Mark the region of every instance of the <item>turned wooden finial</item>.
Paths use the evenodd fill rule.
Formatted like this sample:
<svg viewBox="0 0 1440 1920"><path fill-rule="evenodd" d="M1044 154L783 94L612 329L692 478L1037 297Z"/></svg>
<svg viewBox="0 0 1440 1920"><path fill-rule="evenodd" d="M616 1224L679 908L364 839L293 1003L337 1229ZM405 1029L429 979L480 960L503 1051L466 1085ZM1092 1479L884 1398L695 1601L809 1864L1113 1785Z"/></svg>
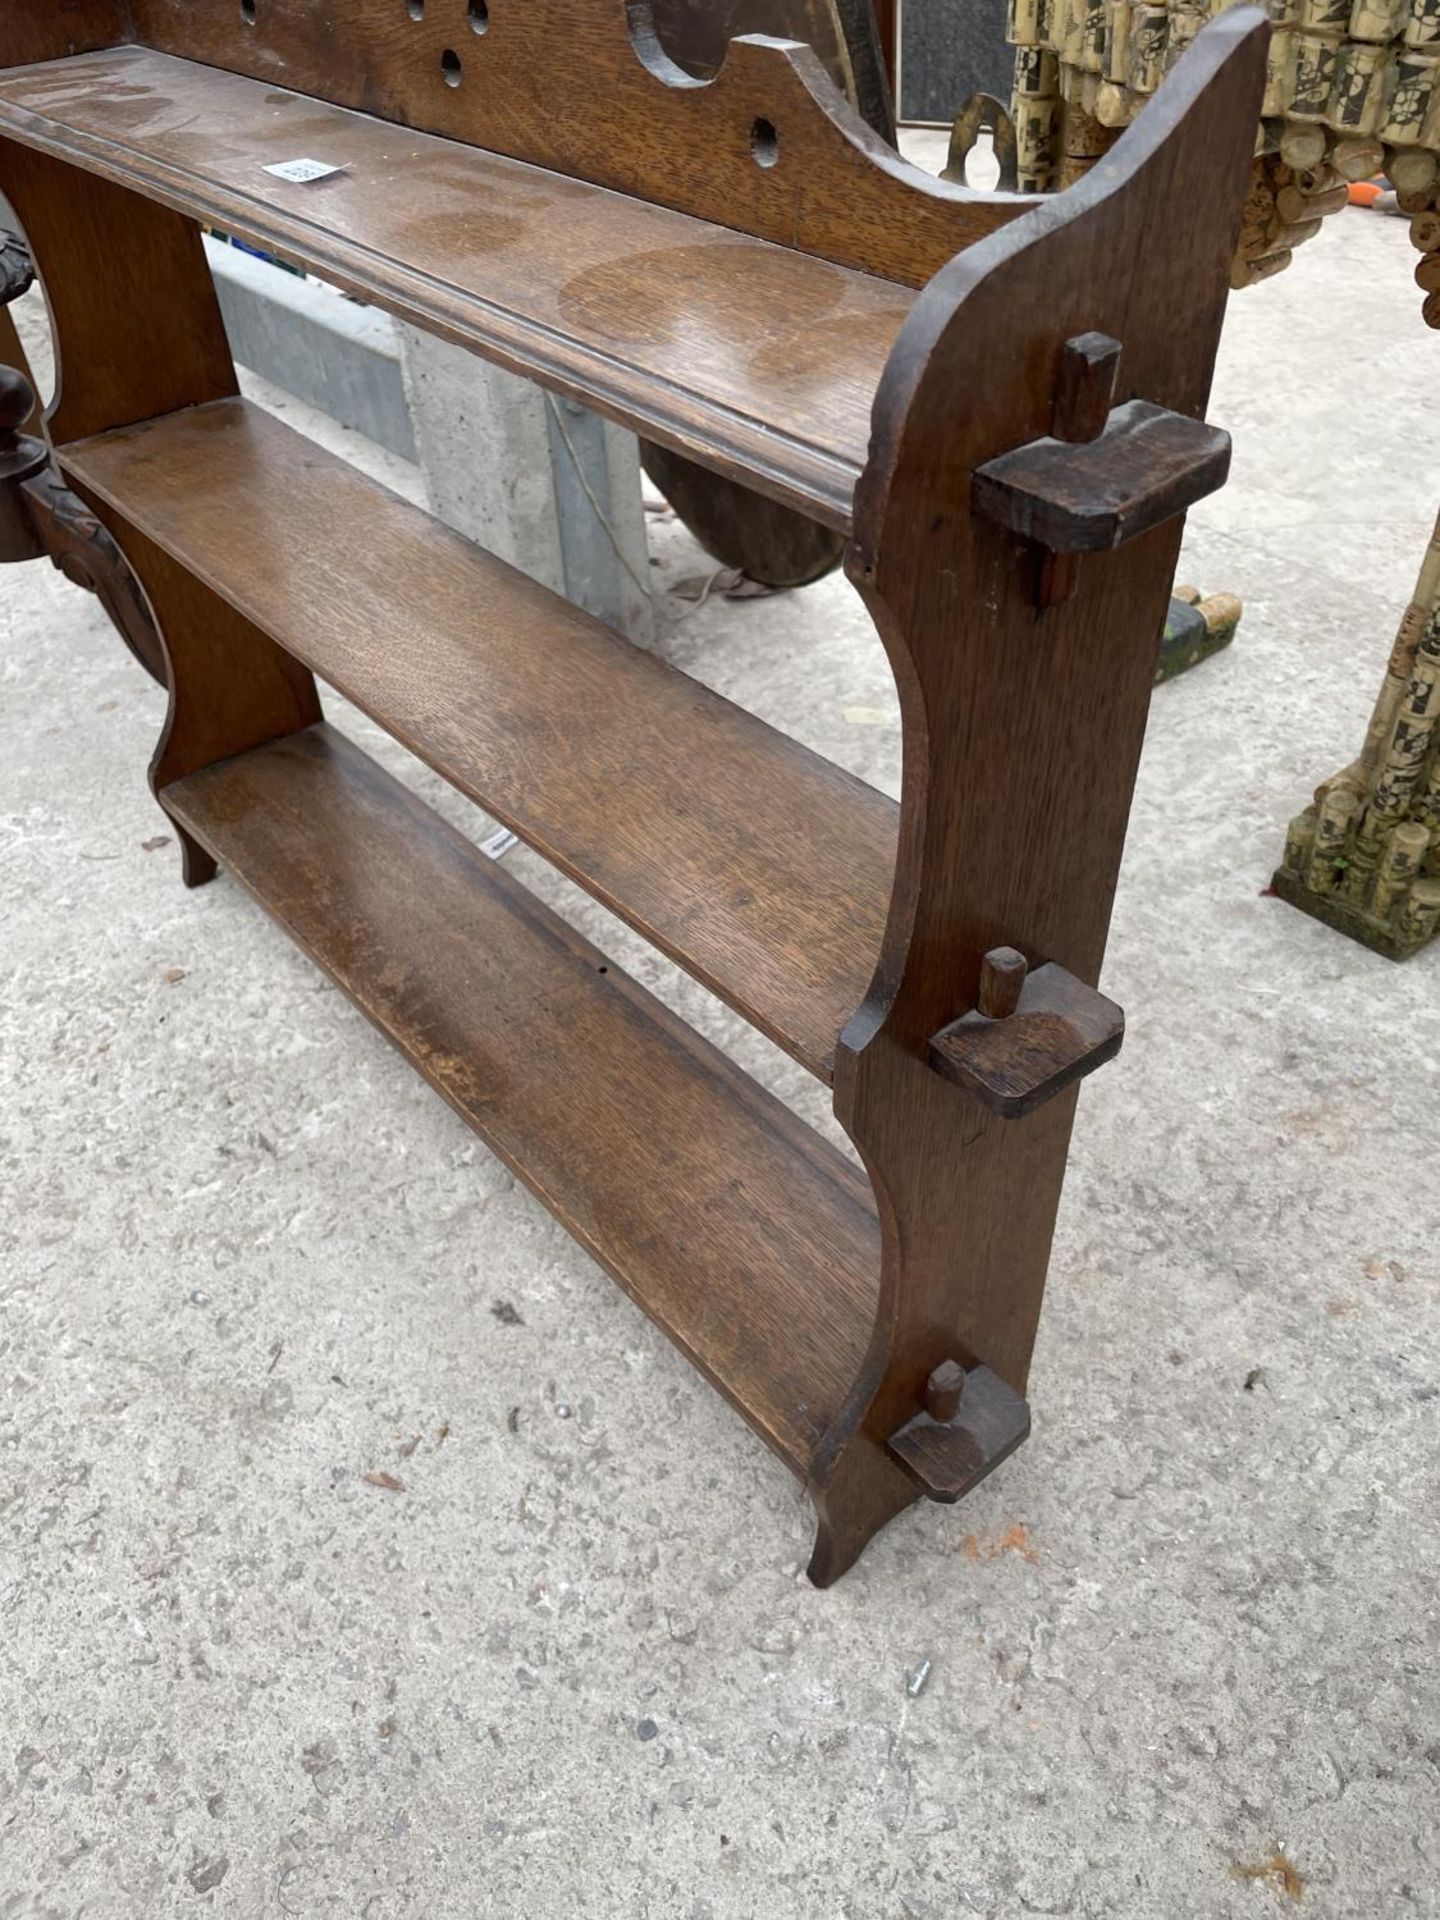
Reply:
<svg viewBox="0 0 1440 1920"><path fill-rule="evenodd" d="M0 452L13 451L22 430L33 414L36 404L36 395L30 382L23 373L12 367L0 366Z"/></svg>
<svg viewBox="0 0 1440 1920"><path fill-rule="evenodd" d="M1006 1019L1016 1011L1028 971L1028 963L1022 954L1010 947L1001 947L989 951L982 960L978 1000L979 1011L990 1019Z"/></svg>
<svg viewBox="0 0 1440 1920"><path fill-rule="evenodd" d="M953 1420L958 1412L966 1378L965 1370L954 1360L946 1360L929 1375L926 1391L926 1410L930 1417L938 1423L947 1424Z"/></svg>
<svg viewBox="0 0 1440 1920"><path fill-rule="evenodd" d="M22 432L36 406L36 395L27 377L15 368L0 365L0 564L39 558L46 550L27 505L23 486L45 469L49 456L45 443Z"/></svg>

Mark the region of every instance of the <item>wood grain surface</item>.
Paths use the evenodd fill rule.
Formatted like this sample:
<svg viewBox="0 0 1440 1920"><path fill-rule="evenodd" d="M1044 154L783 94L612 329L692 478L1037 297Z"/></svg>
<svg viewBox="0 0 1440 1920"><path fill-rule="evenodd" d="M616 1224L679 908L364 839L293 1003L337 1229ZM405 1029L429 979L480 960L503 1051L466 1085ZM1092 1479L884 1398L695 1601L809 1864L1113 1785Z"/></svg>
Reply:
<svg viewBox="0 0 1440 1920"><path fill-rule="evenodd" d="M1097 985L1182 523L1172 519L1115 551L1082 556L1072 597L1045 606L1036 548L971 511L972 474L1000 454L1051 434L1067 342L1096 331L1121 343L1115 402L1143 399L1181 414L1203 415L1226 301L1264 75L1268 27L1258 8L1236 7L1206 28L1142 117L1076 188L958 258L920 297L882 382L849 563L896 670L905 740L900 853L892 915L878 976L836 1059L836 1108L871 1173L887 1243L881 1309L865 1375L811 1485L822 1517L815 1575L832 1579L885 1516L910 1497L885 1445L923 1405L926 1379L944 1359L988 1366L1020 1396L1025 1394L1077 1093L1073 1086L1019 1122L997 1117L930 1067L928 1039L976 1004L983 956L1004 945Z"/></svg>
<svg viewBox="0 0 1440 1920"><path fill-rule="evenodd" d="M0 185L31 241L55 332L57 392L48 413L48 430L56 444L239 391L236 376L198 226L174 212L14 141L0 137Z"/></svg>
<svg viewBox="0 0 1440 1920"><path fill-rule="evenodd" d="M907 289L594 186L140 48L0 74L0 131L292 260L388 310L582 400L626 424L843 529L849 526L854 487L865 457L874 390L913 298ZM271 176L264 167L304 156L343 168L333 178L301 185ZM96 248L95 271L131 274ZM164 272L151 265L150 285L164 286ZM144 323L144 299L129 309Z"/></svg>
<svg viewBox="0 0 1440 1920"><path fill-rule="evenodd" d="M332 728L322 725L194 775L165 790L165 807L268 911L633 1297L799 1474L854 1379L873 1315L878 1238L868 1186L852 1165Z"/></svg>
<svg viewBox="0 0 1440 1920"><path fill-rule="evenodd" d="M64 467L91 496L144 536L262 632L388 727L395 735L820 1075L828 1078L839 1032L861 1001L879 950L894 872L895 804L471 544L250 404L238 400L189 411L64 450Z"/></svg>
<svg viewBox="0 0 1440 1920"><path fill-rule="evenodd" d="M895 138L894 112L876 15L870 0L651 0L652 19L664 50L688 71L708 80L723 66L731 39L744 35L759 34L801 42L810 48L835 86L859 111L865 123L893 145Z"/></svg>
<svg viewBox="0 0 1440 1920"><path fill-rule="evenodd" d="M709 77L722 66L729 40L740 32L757 31L802 42L812 49L832 80L876 133L896 145L894 112L871 0L718 0L652 0L653 23L666 51L690 72ZM843 563L845 536L671 451L642 440L641 457L645 471L687 527L714 558L769 586L788 588L811 583Z"/></svg>
<svg viewBox="0 0 1440 1920"><path fill-rule="evenodd" d="M1021 1119L1068 1086L1117 1056L1124 1038L1124 1013L1111 1001L1051 962L1030 971L1020 983L1015 1005L1000 1012L988 1005L983 975L978 1005L932 1038L929 1050L930 1065L937 1073L972 1092L981 1103L1009 1120Z"/></svg>
<svg viewBox="0 0 1440 1920"><path fill-rule="evenodd" d="M345 11L309 0L132 0L133 46L0 74L0 178L32 240L56 322L63 384L49 423L66 473L121 546L158 623L172 700L151 776L198 882L222 859L805 1477L819 1517L811 1577L827 1585L921 1489L948 1499L1017 1439L1075 1104L1075 1087L1006 1120L933 1068L928 1042L977 1005L983 956L1001 948L1097 982L1180 527L1171 517L1115 550L1073 555L1062 584L1033 540L972 510L977 470L1132 401L1198 419L1207 397L1265 69L1264 17L1242 6L1207 28L1141 119L1071 193L1031 208L920 182L837 102L808 52L742 41L708 85L677 74L619 0L357 0ZM211 219L854 537L848 563L894 666L904 725L903 803L891 803L547 594L238 400L195 222ZM865 1161L864 1178L319 720L313 667L821 1074L834 1070L836 1111ZM998 1422L957 1419L917 1481L891 1448L953 1371L996 1387ZM1066 344L1100 332L1105 392L1078 410ZM306 157L341 167L310 187L276 181L264 163ZM1084 472L1072 507L1083 523L1105 510Z"/></svg>
<svg viewBox="0 0 1440 1920"><path fill-rule="evenodd" d="M0 61L7 65L49 60L125 43L131 36L127 0L38 0L0 0Z"/></svg>
<svg viewBox="0 0 1440 1920"><path fill-rule="evenodd" d="M847 103L808 48L755 39L733 42L720 75L700 85L666 58L642 8L620 0L491 0L478 34L468 19L466 0L349 0L343 11L311 0L256 0L254 26L246 26L237 0L131 0L134 38L143 45L487 148L892 279L922 285L947 257L1015 215L1016 202L940 183L900 158ZM458 84L446 84L447 53L459 64Z"/></svg>

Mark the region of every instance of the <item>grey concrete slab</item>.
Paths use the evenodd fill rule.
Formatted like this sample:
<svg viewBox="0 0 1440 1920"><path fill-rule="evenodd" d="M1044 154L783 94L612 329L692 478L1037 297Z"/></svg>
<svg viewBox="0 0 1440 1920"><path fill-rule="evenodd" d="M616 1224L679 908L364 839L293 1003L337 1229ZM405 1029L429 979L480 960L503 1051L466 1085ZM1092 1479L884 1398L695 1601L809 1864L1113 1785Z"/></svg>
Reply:
<svg viewBox="0 0 1440 1920"><path fill-rule="evenodd" d="M403 323L397 327L408 404L431 510L450 526L637 641L647 642L654 634L639 446L634 434L442 339Z"/></svg>
<svg viewBox="0 0 1440 1920"><path fill-rule="evenodd" d="M1440 487L1440 343L1419 325L1403 225L1354 213L1301 253L1290 276L1235 301L1213 411L1238 433L1234 484L1193 517L1185 571L1250 603L1234 649L1156 695L1105 980L1132 1020L1124 1055L1085 1086L1034 1379L1034 1438L960 1509L907 1514L828 1595L804 1584L807 1514L791 1480L622 1297L231 884L186 895L143 778L161 703L86 601L42 567L0 573L0 1905L5 1920L152 1920L168 1915L701 1920L923 1920L1041 1913L1130 1920L1406 1920L1438 1914L1440 1286L1433 1142L1440 1071L1440 951L1396 969L1262 895L1288 819L1309 786L1353 751ZM666 654L892 790L899 771L893 697L879 649L843 581L789 598L667 606ZM522 852L517 869L821 1125L820 1090ZM685 534L654 530L662 585L706 571ZM429 776L414 783L471 832L483 824Z"/></svg>
<svg viewBox="0 0 1440 1920"><path fill-rule="evenodd" d="M642 643L653 633L638 445L633 434L449 343L432 338L313 279L302 279L237 247L209 238L205 242L233 356L255 378L412 466L424 467L426 503L448 524Z"/></svg>
<svg viewBox="0 0 1440 1920"><path fill-rule="evenodd" d="M205 244L231 348L236 361L409 462L417 460L416 439L407 401L397 327L388 314L349 298L321 281L296 276L237 247L207 236Z"/></svg>

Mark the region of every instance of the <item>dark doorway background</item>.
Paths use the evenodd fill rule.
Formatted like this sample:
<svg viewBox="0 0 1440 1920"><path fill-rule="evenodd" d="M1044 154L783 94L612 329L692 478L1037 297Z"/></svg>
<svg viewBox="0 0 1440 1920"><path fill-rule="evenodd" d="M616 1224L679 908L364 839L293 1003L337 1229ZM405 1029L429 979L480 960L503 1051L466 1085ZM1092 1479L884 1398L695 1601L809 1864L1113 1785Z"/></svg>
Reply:
<svg viewBox="0 0 1440 1920"><path fill-rule="evenodd" d="M1009 102L1014 54L1005 41L1006 0L898 0L900 23L899 46L900 82L899 118L903 121L949 123L973 93L983 90Z"/></svg>

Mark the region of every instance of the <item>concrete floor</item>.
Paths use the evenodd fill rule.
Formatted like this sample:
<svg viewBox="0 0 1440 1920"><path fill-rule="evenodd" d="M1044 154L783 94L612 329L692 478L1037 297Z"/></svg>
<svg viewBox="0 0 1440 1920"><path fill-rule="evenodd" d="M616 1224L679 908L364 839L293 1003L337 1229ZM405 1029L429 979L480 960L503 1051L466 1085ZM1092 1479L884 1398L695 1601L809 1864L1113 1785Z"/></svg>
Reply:
<svg viewBox="0 0 1440 1920"><path fill-rule="evenodd" d="M1279 281L1235 302L1213 410L1238 441L1232 486L1192 518L1185 573L1249 603L1236 648L1156 697L1104 984L1131 1016L1123 1057L1085 1087L1033 1383L1034 1439L959 1510L913 1509L826 1595L805 1584L808 1513L787 1473L372 1031L226 880L188 896L143 776L162 704L89 601L41 565L0 574L0 1904L2 1920L151 1920L163 1915L835 1920L976 1916L1440 1915L1440 1678L1436 1678L1440 1324L1435 1161L1440 949L1396 969L1262 894L1290 813L1355 748L1440 490L1440 341L1421 327L1402 223L1347 213ZM893 698L877 644L842 581L797 596L669 609L665 654L893 791L899 769ZM821 1125L820 1090L522 851L513 866ZM706 567L684 534L656 528L656 580L668 586ZM415 784L472 831L477 817L420 771Z"/></svg>

